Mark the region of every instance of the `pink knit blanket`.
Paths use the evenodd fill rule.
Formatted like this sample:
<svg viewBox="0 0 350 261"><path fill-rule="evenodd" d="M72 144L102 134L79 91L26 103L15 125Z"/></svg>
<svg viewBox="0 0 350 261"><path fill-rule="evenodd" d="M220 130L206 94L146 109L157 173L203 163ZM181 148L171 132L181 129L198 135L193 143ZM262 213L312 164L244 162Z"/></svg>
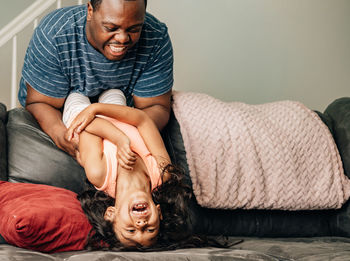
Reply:
<svg viewBox="0 0 350 261"><path fill-rule="evenodd" d="M297 102L285 101L256 105L252 105L236 102L226 103L204 94L185 92L174 92L173 110L179 123L184 142L194 193L199 204L204 207L227 209L268 209L299 210L340 208L350 195L350 181L344 174L341 159L337 148L332 136L327 127L314 112Z"/></svg>

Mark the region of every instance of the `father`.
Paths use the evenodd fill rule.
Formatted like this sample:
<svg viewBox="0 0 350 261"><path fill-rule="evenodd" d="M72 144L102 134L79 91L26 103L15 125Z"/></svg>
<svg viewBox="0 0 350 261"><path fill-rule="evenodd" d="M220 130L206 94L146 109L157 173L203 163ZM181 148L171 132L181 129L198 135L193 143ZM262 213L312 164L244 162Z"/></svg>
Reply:
<svg viewBox="0 0 350 261"><path fill-rule="evenodd" d="M127 99L127 104L143 110L153 119L160 130L165 126L169 118L171 90L173 83L173 55L172 48L166 25L160 22L146 11L147 0L91 0L87 5L68 7L56 10L46 16L35 30L27 50L24 62L18 97L21 105L26 107L37 120L41 127L53 140L57 146L74 157L78 145L65 139L66 128L62 121L61 109L69 92L76 92L84 94L92 99L106 89L119 89L123 91Z"/></svg>

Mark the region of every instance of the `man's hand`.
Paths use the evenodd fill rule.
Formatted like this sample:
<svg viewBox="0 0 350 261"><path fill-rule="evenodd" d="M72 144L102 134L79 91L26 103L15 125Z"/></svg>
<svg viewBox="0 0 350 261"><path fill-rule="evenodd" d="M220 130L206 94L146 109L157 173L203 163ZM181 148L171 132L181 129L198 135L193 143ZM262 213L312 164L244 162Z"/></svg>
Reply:
<svg viewBox="0 0 350 261"><path fill-rule="evenodd" d="M69 154L73 157L75 158L78 151L79 141L79 135L74 135L72 139L71 140L67 140L66 137L66 128L65 128L61 130L63 131L56 131L54 137L51 137L57 146L58 147Z"/></svg>
<svg viewBox="0 0 350 261"><path fill-rule="evenodd" d="M158 128L158 130L162 130L165 126L168 123L170 114L171 106L171 101L170 103L172 91L170 91L160 96L155 97L145 98L134 96L134 103L135 107L142 110L147 113L147 114L154 122Z"/></svg>

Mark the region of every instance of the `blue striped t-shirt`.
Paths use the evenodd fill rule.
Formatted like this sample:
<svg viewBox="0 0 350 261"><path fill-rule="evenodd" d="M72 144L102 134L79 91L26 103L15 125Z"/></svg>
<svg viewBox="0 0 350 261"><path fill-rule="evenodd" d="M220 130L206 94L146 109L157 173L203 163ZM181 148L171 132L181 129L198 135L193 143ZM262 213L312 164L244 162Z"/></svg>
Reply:
<svg viewBox="0 0 350 261"><path fill-rule="evenodd" d="M37 91L47 96L57 98L64 98L72 91L91 97L98 95L104 90L113 88L122 90L126 96L128 105L132 105L132 95L143 97L153 97L161 95L169 91L173 84L173 54L171 42L168 34L166 25L162 23L150 14L146 13L145 20L138 43L129 50L121 61L111 61L91 46L87 39L85 30L87 11L86 5L63 8L53 11L44 18L34 32L25 56L18 96L20 104L24 107L27 93L26 82Z"/></svg>

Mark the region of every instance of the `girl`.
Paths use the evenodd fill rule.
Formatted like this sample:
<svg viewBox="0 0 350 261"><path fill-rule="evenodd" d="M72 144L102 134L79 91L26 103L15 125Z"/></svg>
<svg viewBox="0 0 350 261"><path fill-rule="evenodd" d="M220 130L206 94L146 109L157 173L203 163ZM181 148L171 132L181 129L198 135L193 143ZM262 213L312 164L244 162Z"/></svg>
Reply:
<svg viewBox="0 0 350 261"><path fill-rule="evenodd" d="M201 242L200 238L190 236L190 232L188 228L186 202L191 196L191 188L183 182L181 172L172 165L159 132L152 120L141 110L125 106L125 99L120 90L110 90L100 95L98 103L91 104L89 98L77 93L70 94L66 101L63 116L63 120L69 128L67 132L67 139L78 141L79 149L77 160L85 170L87 178L99 192L87 191L80 196L83 208L94 228L90 236L88 244L91 248L101 248L148 247L156 245L191 245Z"/></svg>

